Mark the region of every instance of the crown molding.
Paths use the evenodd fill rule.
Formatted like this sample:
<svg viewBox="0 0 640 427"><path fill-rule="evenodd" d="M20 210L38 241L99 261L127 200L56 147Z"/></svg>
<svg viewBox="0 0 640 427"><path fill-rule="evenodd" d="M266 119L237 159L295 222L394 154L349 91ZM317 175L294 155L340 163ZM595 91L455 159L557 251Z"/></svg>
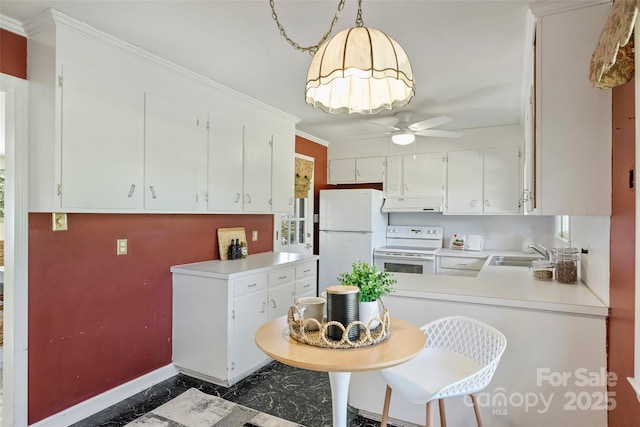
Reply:
<svg viewBox="0 0 640 427"><path fill-rule="evenodd" d="M4 15L0 14L0 28L4 29L6 30L24 37L27 37L27 34L24 29L22 23L14 19Z"/></svg>
<svg viewBox="0 0 640 427"><path fill-rule="evenodd" d="M538 17L555 14L600 4L613 4L612 0L544 0L540 1L535 1L528 6L535 16Z"/></svg>
<svg viewBox="0 0 640 427"><path fill-rule="evenodd" d="M296 130L295 134L300 137L304 138L312 142L317 143L324 146L329 146L329 142L326 141L311 135L299 130Z"/></svg>
<svg viewBox="0 0 640 427"><path fill-rule="evenodd" d="M57 26L63 27L95 40L110 47L136 57L158 67L164 68L172 72L182 75L200 83L225 92L235 97L269 111L295 123L301 122L299 118L248 96L211 79L136 46L95 28L85 23L78 21L55 9L49 9L26 21L24 27L30 37L53 22Z"/></svg>

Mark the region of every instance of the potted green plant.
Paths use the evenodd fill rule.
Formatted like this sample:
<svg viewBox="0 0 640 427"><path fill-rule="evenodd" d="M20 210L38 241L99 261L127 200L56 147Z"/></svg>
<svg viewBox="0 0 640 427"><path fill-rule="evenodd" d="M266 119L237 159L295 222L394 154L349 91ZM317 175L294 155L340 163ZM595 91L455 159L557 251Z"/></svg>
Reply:
<svg viewBox="0 0 640 427"><path fill-rule="evenodd" d="M338 279L342 285L355 286L359 287L359 316L360 320L371 328L378 327L378 321L371 322L372 319L380 316L379 302L380 298L393 292L393 286L397 281L391 274L385 271L378 271L376 267L361 261L352 264L352 271L339 274Z"/></svg>

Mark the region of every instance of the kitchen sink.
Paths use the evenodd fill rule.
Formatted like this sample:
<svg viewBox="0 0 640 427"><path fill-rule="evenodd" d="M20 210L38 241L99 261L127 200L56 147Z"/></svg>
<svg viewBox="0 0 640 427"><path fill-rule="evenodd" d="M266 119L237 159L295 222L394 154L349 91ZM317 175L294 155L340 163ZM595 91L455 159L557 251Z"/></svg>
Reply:
<svg viewBox="0 0 640 427"><path fill-rule="evenodd" d="M500 266L523 267L529 267L532 260L541 259L541 257L537 257L533 256L532 257L522 256L493 256L489 264L493 266Z"/></svg>

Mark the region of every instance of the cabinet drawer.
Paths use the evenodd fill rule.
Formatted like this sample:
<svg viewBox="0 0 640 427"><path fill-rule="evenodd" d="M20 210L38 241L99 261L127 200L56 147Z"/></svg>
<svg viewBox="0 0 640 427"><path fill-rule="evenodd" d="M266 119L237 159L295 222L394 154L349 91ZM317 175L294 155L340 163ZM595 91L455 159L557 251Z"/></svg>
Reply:
<svg viewBox="0 0 640 427"><path fill-rule="evenodd" d="M268 285L271 287L280 284L293 281L294 279L294 268L288 268L284 269L279 269L275 271L268 273Z"/></svg>
<svg viewBox="0 0 640 427"><path fill-rule="evenodd" d="M457 276L476 277L478 273L478 270L458 269L453 269L443 268L445 269L440 269L438 273L440 275L453 276Z"/></svg>
<svg viewBox="0 0 640 427"><path fill-rule="evenodd" d="M468 270L480 270L485 263L486 259L482 258L475 258L453 257L442 257L440 261L440 267L443 268L459 269Z"/></svg>
<svg viewBox="0 0 640 427"><path fill-rule="evenodd" d="M299 265L295 267L295 279L312 276L316 276L317 272L317 262L313 261Z"/></svg>
<svg viewBox="0 0 640 427"><path fill-rule="evenodd" d="M233 282L234 292L235 297L251 293L266 288L267 284L267 275L257 275L239 279Z"/></svg>
<svg viewBox="0 0 640 427"><path fill-rule="evenodd" d="M295 283L295 292L296 298L304 294L311 292L315 295L316 289L316 280L315 276L304 279L298 280Z"/></svg>

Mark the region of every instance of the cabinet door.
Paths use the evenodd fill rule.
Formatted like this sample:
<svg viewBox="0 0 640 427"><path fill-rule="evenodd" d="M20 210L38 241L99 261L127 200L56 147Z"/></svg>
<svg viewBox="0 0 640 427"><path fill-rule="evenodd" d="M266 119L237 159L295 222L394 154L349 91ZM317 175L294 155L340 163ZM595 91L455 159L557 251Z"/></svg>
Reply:
<svg viewBox="0 0 640 427"><path fill-rule="evenodd" d="M520 207L521 182L520 175L520 160L518 147L499 147L501 148L486 149L483 151L484 193L483 203L484 207L484 213L520 213Z"/></svg>
<svg viewBox="0 0 640 427"><path fill-rule="evenodd" d="M482 169L483 165L482 152L477 150L467 150L463 151L448 152L446 196L447 195L446 209L448 213L482 213L483 207L482 201L483 175Z"/></svg>
<svg viewBox="0 0 640 427"><path fill-rule="evenodd" d="M292 212L294 208L294 190L295 168L295 129L292 124L289 132L274 132L273 136L272 159L272 211L277 212Z"/></svg>
<svg viewBox="0 0 640 427"><path fill-rule="evenodd" d="M273 319L277 317L286 316L288 313L289 309L294 302L294 282L290 282L279 286L268 289L268 316L269 320Z"/></svg>
<svg viewBox="0 0 640 427"><path fill-rule="evenodd" d="M359 158L355 160L355 170L356 168L355 178L356 182L360 182L364 183L371 182L383 182L384 168L384 157L374 157L372 158Z"/></svg>
<svg viewBox="0 0 640 427"><path fill-rule="evenodd" d="M199 179L205 172L206 129L204 117L194 110L175 102L147 93L145 97L145 209L196 211L198 206L198 194L203 191Z"/></svg>
<svg viewBox="0 0 640 427"><path fill-rule="evenodd" d="M86 70L82 70L64 64L63 75L61 117L61 146L60 207L65 208L98 209L135 209L140 207L142 186L143 124L144 103L143 92L133 89L111 79Z"/></svg>
<svg viewBox="0 0 640 427"><path fill-rule="evenodd" d="M386 157L384 182L383 187L385 196L394 197L400 197L402 194L402 157L398 156Z"/></svg>
<svg viewBox="0 0 640 427"><path fill-rule="evenodd" d="M355 183L355 159L338 159L329 161L329 175L328 180L330 184L347 183Z"/></svg>
<svg viewBox="0 0 640 427"><path fill-rule="evenodd" d="M243 125L238 122L211 115L209 119L208 183L207 209L211 211L225 211L242 212L243 176Z"/></svg>
<svg viewBox="0 0 640 427"><path fill-rule="evenodd" d="M426 154L405 155L403 159L404 196L430 196L443 197L444 173L444 165L443 158L445 157L444 153L424 153Z"/></svg>
<svg viewBox="0 0 640 427"><path fill-rule="evenodd" d="M271 147L272 135L268 130L248 125L245 125L244 138L244 170L243 181L244 185L243 202L243 210L250 212L271 212L271 167L272 151Z"/></svg>
<svg viewBox="0 0 640 427"><path fill-rule="evenodd" d="M267 310L266 291L262 291L234 299L233 318L233 327L231 363L229 378L234 378L241 374L251 370L260 364L266 359L266 355L259 349L255 343L254 338L255 333L258 327L267 321Z"/></svg>

